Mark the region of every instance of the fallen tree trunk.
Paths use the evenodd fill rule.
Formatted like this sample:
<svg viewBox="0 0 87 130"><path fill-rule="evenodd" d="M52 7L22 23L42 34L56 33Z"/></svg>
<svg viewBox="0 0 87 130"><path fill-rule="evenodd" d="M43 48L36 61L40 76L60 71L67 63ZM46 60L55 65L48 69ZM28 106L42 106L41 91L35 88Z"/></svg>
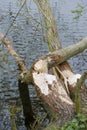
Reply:
<svg viewBox="0 0 87 130"><path fill-rule="evenodd" d="M75 44L69 46L65 48L57 50L51 53L49 53L41 58L39 59L45 62L43 63L47 62L46 63L49 69L50 68L56 66L59 64L60 64L67 60L75 55L80 53L84 51L87 47L87 38L86 38L81 41Z"/></svg>

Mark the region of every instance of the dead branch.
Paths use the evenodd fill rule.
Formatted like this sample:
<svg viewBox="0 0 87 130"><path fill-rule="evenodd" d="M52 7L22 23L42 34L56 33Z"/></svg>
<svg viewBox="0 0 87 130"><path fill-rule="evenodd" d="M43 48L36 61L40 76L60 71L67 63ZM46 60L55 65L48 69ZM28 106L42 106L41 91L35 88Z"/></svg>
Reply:
<svg viewBox="0 0 87 130"><path fill-rule="evenodd" d="M14 58L17 62L21 71L23 72L26 71L26 67L24 63L23 59L20 58L20 57L14 49L11 42L1 33L0 34L0 39L4 44L5 45L6 45L9 51L9 52Z"/></svg>

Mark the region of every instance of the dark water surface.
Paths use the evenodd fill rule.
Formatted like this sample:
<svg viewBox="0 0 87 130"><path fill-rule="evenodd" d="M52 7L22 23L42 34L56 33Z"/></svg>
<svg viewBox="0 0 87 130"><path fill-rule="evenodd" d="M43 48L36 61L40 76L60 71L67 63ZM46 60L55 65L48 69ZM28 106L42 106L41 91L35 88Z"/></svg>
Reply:
<svg viewBox="0 0 87 130"><path fill-rule="evenodd" d="M41 27L38 22L40 18L36 7L35 4L29 1L23 8L21 12L15 21L9 32L7 36L11 41L15 49L24 60L27 66L28 69L34 61L39 57L48 52L47 43L43 40L45 38L41 35L43 34L43 29L42 31ZM62 42L62 46L64 47L77 42L83 38L87 36L87 6L86 8L87 2L84 0L62 0L58 2L57 1L59 0L54 0L54 2L51 0L51 4L56 18L58 28L60 37ZM18 106L22 107L19 94L17 77L19 72L18 69L17 63L15 61L12 56L8 55L8 56L3 59L5 59L11 62L8 64L4 62L1 62L0 63L0 67L4 67L5 68L0 68L0 130L11 130L10 113L10 107L12 103L12 102L16 101ZM12 22L21 5L18 1L10 0L0 0L0 32L4 33L5 34L7 32L8 28ZM87 71L87 50L84 51L84 52L75 57L70 59L69 61L74 71L81 74L86 71ZM36 94L34 88L31 86L29 86L30 94L33 106L33 108L39 117L42 118L41 116L44 115L44 111L42 105L42 103L36 98ZM24 125L24 118L23 116L22 111L16 115L16 119L17 129L20 130L26 130L25 126ZM78 3L85 7L81 17L78 19L72 19L76 16L70 11L72 10L79 9L78 4ZM2 56L5 52L7 55L7 48L2 46L0 41L0 62L1 60L2 60ZM31 8L32 8L32 10L28 8L27 10L27 6ZM5 50L2 52L1 50Z"/></svg>

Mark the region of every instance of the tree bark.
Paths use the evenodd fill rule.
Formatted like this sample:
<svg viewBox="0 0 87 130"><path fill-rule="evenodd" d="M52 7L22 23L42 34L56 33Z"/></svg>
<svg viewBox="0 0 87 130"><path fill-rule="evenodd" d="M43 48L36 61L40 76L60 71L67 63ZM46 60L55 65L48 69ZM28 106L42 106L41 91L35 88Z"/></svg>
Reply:
<svg viewBox="0 0 87 130"><path fill-rule="evenodd" d="M87 110L86 109L87 108L87 105L85 109L85 106L83 105L83 107L82 107L81 100L82 100L83 103L85 101L84 99L86 99L87 96L85 94L87 94L87 90L84 88L82 89L81 88L87 78L87 72L86 72L80 77L80 79L77 80L76 86L74 90L74 95L75 95L75 105L76 105L76 112L77 114L81 113L83 110L86 110L86 113L87 113ZM87 101L87 99L86 102L84 104L86 104ZM82 93L81 91L83 91ZM81 97L83 97L82 99ZM82 96L81 95L82 94ZM85 112L85 111L84 111Z"/></svg>
<svg viewBox="0 0 87 130"><path fill-rule="evenodd" d="M83 52L87 47L87 38L84 38L83 40L75 44L69 46L63 49L60 49L55 51L51 53L49 53L41 58L39 59L44 60L44 64L46 61L48 68L50 68L56 66L59 64L60 64L67 60L75 55L77 55L79 53Z"/></svg>
<svg viewBox="0 0 87 130"><path fill-rule="evenodd" d="M59 36L57 27L56 22L54 17L49 3L48 0L34 0L36 3L39 9L43 15L46 27L46 36L49 49L49 51L51 51L52 52L61 48L61 44L60 37Z"/></svg>

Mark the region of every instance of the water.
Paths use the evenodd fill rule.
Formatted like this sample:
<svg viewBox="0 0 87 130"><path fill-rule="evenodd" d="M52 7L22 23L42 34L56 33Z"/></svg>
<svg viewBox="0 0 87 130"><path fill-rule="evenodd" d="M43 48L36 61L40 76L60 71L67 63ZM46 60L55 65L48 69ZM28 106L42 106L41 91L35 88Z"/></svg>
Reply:
<svg viewBox="0 0 87 130"><path fill-rule="evenodd" d="M41 27L38 22L40 18L35 4L29 1L26 6L31 6L32 10L30 8L29 13L25 5L24 7L21 11L21 12L15 21L8 34L8 37L11 41L15 49L24 60L28 69L29 68L35 60L44 54L48 52L46 41L42 40L45 38L41 35L43 34L43 29L42 31ZM77 42L83 38L86 37L87 33L87 28L86 30L87 22L87 17L86 8L85 9L82 16L78 19L77 20L73 19L75 14L71 13L71 10L78 9L78 3L86 7L87 2L84 0L76 0L78 1L72 0L62 0L58 2L55 0L54 2L51 0L51 3L57 23L58 28L60 37L62 42L62 46L64 47ZM10 130L11 128L10 115L10 107L12 102L16 101L18 106L22 107L19 94L17 77L19 72L17 64L15 60L14 60L12 56L8 55L5 59L11 62L8 64L4 62L0 62L0 66L4 67L4 69L0 68L0 126L1 130ZM18 3L18 1L11 0L5 1L7 0L0 0L0 32L4 33L5 34L8 28L15 16L21 4ZM84 51L84 52L70 59L69 62L73 68L74 72L82 74L83 72L87 71L87 50ZM42 103L36 98L36 94L34 88L31 86L29 86L31 99L32 100L33 108L37 114L40 118L41 120L41 115L43 114L44 116L44 110L42 106ZM16 115L17 130L21 130L21 129L25 130L23 113L22 111ZM4 47L4 52L0 51L0 60L2 59L1 55L8 52L6 47ZM1 46L0 44L0 49L3 48L2 44Z"/></svg>

